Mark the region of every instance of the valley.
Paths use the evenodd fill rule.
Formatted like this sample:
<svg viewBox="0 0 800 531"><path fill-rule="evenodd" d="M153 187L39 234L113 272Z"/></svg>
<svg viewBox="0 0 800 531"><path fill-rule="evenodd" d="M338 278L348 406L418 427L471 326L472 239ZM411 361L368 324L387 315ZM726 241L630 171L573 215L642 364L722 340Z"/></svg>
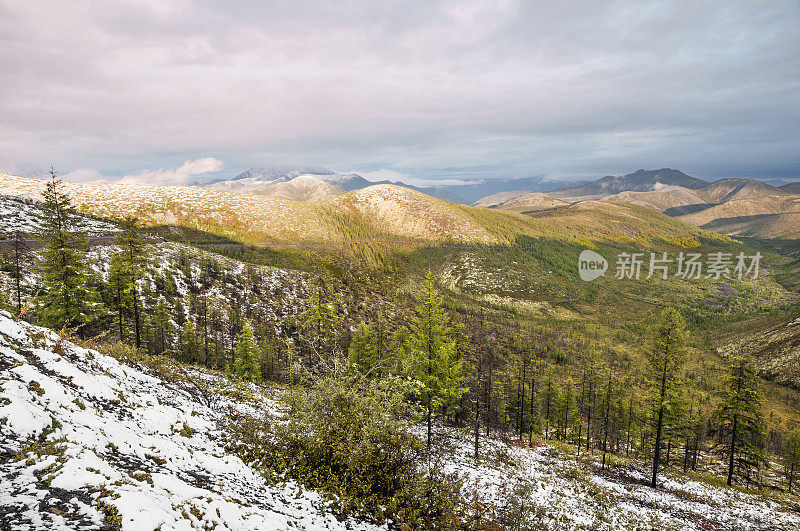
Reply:
<svg viewBox="0 0 800 531"><path fill-rule="evenodd" d="M328 433L331 438L384 425L366 440L347 440L371 459L385 459L369 449L399 444L417 456L414 467L399 466L395 476L435 482L435 510L459 519L465 528L497 525L635 527L649 521L682 529L734 526L756 529L796 525L797 496L788 492L784 455L792 433L800 427L797 357L798 260L792 245L750 238L742 240L693 225L640 201L590 199L537 209L541 194L499 194L489 208L452 204L397 185L375 185L318 199L291 199L197 187L62 183L60 190L76 206L75 220L92 242L81 258L103 310L61 339L15 319L46 323L46 265L51 211L40 195L46 181L3 175L0 229L5 235L0 290L4 293L8 334L14 342L8 364L40 370L29 378L10 373L0 383L9 402L0 408L0 430L8 455L54 455L23 474L22 461L12 459L3 475L40 478L30 493L16 478L0 500L0 514L13 514L16 522L34 522L35 505L54 496L48 484L62 485L57 467L91 467L92 478L70 484L78 503L59 493L55 507L69 521L121 521L124 528L138 525L155 507L129 504L134 492L146 490L149 504L164 502L159 522L234 527L272 518L304 528L335 527L347 517L355 528L394 527L431 514L411 503L420 493L363 494L365 478L327 474L343 455L321 459L316 441L291 434L340 428L316 417L312 400L336 400L341 421L363 423ZM186 449L178 443L175 456L121 456L74 438L80 419L46 397L77 392L77 401L96 400L66 383L63 392L41 381L76 373L55 363L65 347L70 361L87 372L92 356L103 356L102 366L121 362L110 374L137 374L108 385L124 388L133 409L145 409L154 377L166 381L159 400L179 404L172 432L189 425ZM743 468L734 490L719 486L725 472L716 414L729 365L741 354L749 354L762 381L765 466ZM660 466L658 491L646 485L652 445L651 386L646 377L653 331L665 306L676 309L686 326L686 359L681 378L682 400L665 448L675 448ZM629 253L677 255L686 253L762 255L760 274L754 277L647 278L618 276L616 257ZM425 399L396 378L427 380L417 370L421 313L427 305L441 316L440 382L452 386L431 411L432 450L426 450ZM46 391L24 407L48 409L61 426L22 433L12 409L22 406L12 391L35 380ZM215 471L192 469L182 451L239 460L235 493L213 488ZM578 277L577 256L589 248L610 262L608 274L588 283ZM142 263L128 262L121 250L134 235L124 216L137 216ZM20 230L32 244L15 270L12 246ZM391 412L385 420L355 414L366 402ZM198 507L199 497L225 508L217 518ZM740 194L739 190L696 191L704 200ZM364 502L373 495L394 505L390 513ZM83 456L90 449L106 464L85 464ZM272 498L268 507L253 501L254 491ZM11 513L2 498L29 508ZM98 402L92 407L101 417L113 410ZM179 437L162 428L146 437ZM285 494L296 489L304 494L290 503ZM95 350L57 346L66 340ZM109 431L102 444L121 446ZM15 302L15 274L19 277L20 303ZM295 425L285 432L279 417ZM11 442L24 436L31 447ZM618 196L657 193L625 191Z"/></svg>

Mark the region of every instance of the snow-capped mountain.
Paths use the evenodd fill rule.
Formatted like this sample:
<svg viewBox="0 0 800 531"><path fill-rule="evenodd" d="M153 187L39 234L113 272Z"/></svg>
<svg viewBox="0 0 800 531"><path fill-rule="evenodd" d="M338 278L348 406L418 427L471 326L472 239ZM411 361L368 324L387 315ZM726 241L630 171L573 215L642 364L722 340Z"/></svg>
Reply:
<svg viewBox="0 0 800 531"><path fill-rule="evenodd" d="M206 183L195 182L190 184L197 186L225 191L244 193L264 193L265 187L281 183L289 182L300 177L312 177L341 189L347 192L361 189L376 184L392 184L416 190L432 196L452 202L466 204L466 200L458 194L443 187L419 187L398 181L394 182L387 180L371 181L356 173L341 173L325 168L302 165L285 165L263 168L252 168L230 179L224 180L217 180Z"/></svg>
<svg viewBox="0 0 800 531"><path fill-rule="evenodd" d="M253 191L261 192L265 187L294 180L300 177L311 177L340 188L346 192L359 189L375 184L355 173L341 174L325 168L301 165L289 165L287 166L276 166L265 168L252 168L228 180L218 180L203 184L197 183L204 187L220 190L249 193Z"/></svg>

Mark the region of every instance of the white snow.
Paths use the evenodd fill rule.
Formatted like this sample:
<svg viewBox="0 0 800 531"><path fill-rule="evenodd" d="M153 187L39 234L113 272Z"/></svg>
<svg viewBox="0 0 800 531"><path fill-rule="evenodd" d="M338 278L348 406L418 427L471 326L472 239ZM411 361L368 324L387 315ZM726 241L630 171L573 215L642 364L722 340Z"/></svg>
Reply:
<svg viewBox="0 0 800 531"><path fill-rule="evenodd" d="M209 407L177 387L97 353L60 340L56 333L13 320L5 311L0 314L0 527L15 529L92 529L116 516L123 529L371 529L370 525L350 520L338 521L317 493L304 491L294 484L268 484L263 476L220 447L216 422L231 404L220 402ZM193 430L190 437L178 433L184 424Z"/></svg>
<svg viewBox="0 0 800 531"><path fill-rule="evenodd" d="M515 486L528 486L524 498L525 505L532 511L530 525L542 525L548 529L669 529L673 530L718 529L754 530L760 529L800 530L800 510L781 505L766 498L683 478L660 475L660 486L656 490L646 485L647 474L638 468L620 467L604 473L600 470L598 457L580 460L553 447L539 444L532 448L481 437L482 459L476 462L473 457L474 441L471 436L451 430L440 430L440 436L447 447L438 466L446 473L455 473L464 479L464 494L469 499L478 499L490 506L503 509Z"/></svg>

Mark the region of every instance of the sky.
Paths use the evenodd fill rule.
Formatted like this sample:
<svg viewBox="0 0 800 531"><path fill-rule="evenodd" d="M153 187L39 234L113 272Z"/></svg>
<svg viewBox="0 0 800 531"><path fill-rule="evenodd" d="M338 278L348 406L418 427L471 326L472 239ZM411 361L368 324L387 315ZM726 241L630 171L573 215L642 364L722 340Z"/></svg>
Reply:
<svg viewBox="0 0 800 531"><path fill-rule="evenodd" d="M746 2L663 2L403 1L271 2L186 0L84 1L0 0L0 171L32 175L52 167L71 180L105 179L170 184L233 176L247 168L284 164L306 164L419 183L526 177L570 180L668 166L701 178L743 177L800 180L800 3L796 1Z"/></svg>

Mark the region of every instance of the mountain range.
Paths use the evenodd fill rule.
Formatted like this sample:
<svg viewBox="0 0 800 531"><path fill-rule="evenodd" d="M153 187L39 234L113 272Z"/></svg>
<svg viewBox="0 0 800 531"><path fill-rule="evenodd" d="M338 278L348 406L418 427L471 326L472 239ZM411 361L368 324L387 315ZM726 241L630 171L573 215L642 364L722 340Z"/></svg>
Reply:
<svg viewBox="0 0 800 531"><path fill-rule="evenodd" d="M595 200L630 203L647 207L691 224L728 235L775 239L800 239L800 183L791 183L776 187L761 181L733 178L722 179L711 183L688 175L678 170L665 168L657 170L641 170L622 176L607 176L590 183L564 186L547 194L531 193L528 189L490 195L472 203L476 206L522 211L533 211L557 207L561 204L573 204Z"/></svg>
<svg viewBox="0 0 800 531"><path fill-rule="evenodd" d="M309 188L314 179L319 182L314 186L319 190L311 195L316 199L328 197L378 184L391 184L408 188L454 203L465 204L469 201L457 193L441 187L420 187L401 182L393 182L388 180L370 181L355 173L339 173L329 169L318 167L298 165L285 165L263 168L252 168L230 179L219 179L205 183L193 182L191 185L225 191L245 193L255 193L280 197L285 195L275 194L274 190L281 191L285 188L268 188L279 183L287 183L303 177L305 187ZM331 189L318 183L325 183L337 189ZM296 197L285 197L292 199Z"/></svg>
<svg viewBox="0 0 800 531"><path fill-rule="evenodd" d="M505 188L475 200L472 207L463 204L465 198L451 191L453 187L421 188L402 183L372 182L355 173L338 173L328 169L308 166L287 166L249 170L231 179L183 186L128 185L108 183L64 183L76 205L85 213L107 219L134 213L150 225L185 226L241 241L256 242L295 241L342 241L348 238L406 238L428 240L455 239L484 242L506 241L513 233L547 232L547 228L532 219L535 212L559 211L576 212L571 206L581 206L581 211L604 209L615 203L629 203L694 226L728 235L778 239L800 239L800 194L795 193L797 183L775 187L763 182L745 179L724 179L710 183L673 169L641 170L622 176L608 176L589 183L569 184L548 193L536 190L553 184L537 179L503 181ZM0 193L38 200L45 181L0 173ZM494 190L502 185L492 180L476 190Z"/></svg>

